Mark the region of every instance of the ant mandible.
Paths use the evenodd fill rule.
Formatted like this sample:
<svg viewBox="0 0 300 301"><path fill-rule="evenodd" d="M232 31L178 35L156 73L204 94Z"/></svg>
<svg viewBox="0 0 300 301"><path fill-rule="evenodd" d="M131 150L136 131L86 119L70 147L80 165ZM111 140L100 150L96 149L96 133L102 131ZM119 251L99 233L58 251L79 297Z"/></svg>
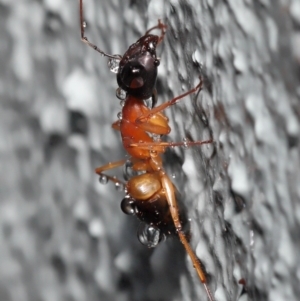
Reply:
<svg viewBox="0 0 300 301"><path fill-rule="evenodd" d="M164 170L161 155L165 152L167 147L199 145L212 143L212 139L203 141L165 142L161 141L161 136L169 134L171 130L168 124L168 119L161 111L175 104L186 96L201 90L203 83L202 78L196 87L185 93L171 100L156 107L157 96L155 86L159 61L156 55L156 47L163 40L166 30L166 25L159 20L158 25L151 28L135 43L130 46L123 56L107 54L89 41L85 35L83 13L83 0L80 0L80 18L81 40L96 51L112 60L119 61L119 65L117 73L117 80L119 87L117 91L124 90L126 95L121 118L112 124L113 129L120 131L124 148L131 157L127 160L121 160L96 168L95 172L99 175L102 182L109 180L118 185L122 184L125 188L126 195L121 204L122 210L127 214L135 215L148 224L139 240L150 247L155 247L165 234L176 233L187 252L191 260L200 280L203 284L210 301L214 299L208 287L206 277L199 260L190 245L187 237L183 229L176 197L176 188ZM130 161L132 171L137 172L126 183L104 173L109 170L122 166ZM152 97L152 108L146 106L144 101ZM160 36L150 34L154 30L161 30Z"/></svg>

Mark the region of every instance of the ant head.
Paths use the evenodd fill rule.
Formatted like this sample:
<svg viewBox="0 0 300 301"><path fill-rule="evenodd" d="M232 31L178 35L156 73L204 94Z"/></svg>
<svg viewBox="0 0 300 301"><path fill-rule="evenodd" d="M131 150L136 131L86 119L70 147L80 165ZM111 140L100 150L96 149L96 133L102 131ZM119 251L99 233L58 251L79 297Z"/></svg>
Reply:
<svg viewBox="0 0 300 301"><path fill-rule="evenodd" d="M130 46L122 58L119 64L119 68L117 76L117 80L119 87L126 91L129 94L138 98L146 99L152 96L153 90L155 85L157 74L157 67L159 64L159 60L156 55L156 48L159 37L155 35L148 34L140 38L137 42Z"/></svg>

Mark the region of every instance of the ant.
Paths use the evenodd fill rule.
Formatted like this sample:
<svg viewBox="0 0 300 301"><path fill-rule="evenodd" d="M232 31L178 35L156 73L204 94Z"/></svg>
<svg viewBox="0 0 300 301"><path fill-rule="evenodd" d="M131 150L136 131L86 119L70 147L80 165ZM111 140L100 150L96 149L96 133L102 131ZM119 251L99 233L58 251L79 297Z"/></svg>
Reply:
<svg viewBox="0 0 300 301"><path fill-rule="evenodd" d="M147 224L139 236L140 241L150 247L154 247L163 239L165 234L177 234L191 260L200 280L203 284L210 301L214 299L208 287L205 273L198 258L190 245L186 234L183 229L179 208L176 197L176 188L166 173L163 166L162 155L168 147L199 145L213 143L212 139L203 141L163 142L161 137L170 133L171 129L168 124L168 118L161 112L191 94L202 90L203 82L201 78L199 84L191 90L156 107L157 97L155 86L157 74L157 68L160 62L156 54L156 48L163 40L167 26L158 19L158 25L151 28L135 43L130 46L123 56L107 54L89 41L85 35L85 23L83 17L83 0L80 0L80 18L81 40L96 51L114 61L119 61L119 66L117 72L117 81L118 85L117 96L126 92L120 119L112 124L113 129L120 131L124 148L131 157L127 160L112 162L100 167L96 168L95 172L100 176L100 182L104 183L109 180L118 185L124 185L126 195L121 204L121 208L126 214L135 215ZM125 165L129 166L134 174L126 183L103 172ZM145 105L145 100L152 98L152 104L151 108ZM160 30L160 36L150 34L154 30Z"/></svg>

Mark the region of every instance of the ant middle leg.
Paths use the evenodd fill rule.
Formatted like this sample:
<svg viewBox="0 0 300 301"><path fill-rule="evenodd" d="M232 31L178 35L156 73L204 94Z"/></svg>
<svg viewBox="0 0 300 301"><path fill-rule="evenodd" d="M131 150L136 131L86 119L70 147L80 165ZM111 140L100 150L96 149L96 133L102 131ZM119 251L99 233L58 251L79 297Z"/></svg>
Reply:
<svg viewBox="0 0 300 301"><path fill-rule="evenodd" d="M193 141L175 142L144 142L134 143L130 144L130 147L137 147L143 149L149 149L149 147L152 147L154 151L156 150L155 147L173 147L182 146L186 147L198 145L209 144L213 142L213 139L208 139L210 140L197 141Z"/></svg>
<svg viewBox="0 0 300 301"><path fill-rule="evenodd" d="M83 0L80 0L79 3L80 24L81 36L81 38L82 42L83 42L98 52L104 56L108 57L109 58L117 60L121 60L122 58L122 56L118 55L111 55L106 53L97 47L95 44L91 43L85 35L85 31L86 23L84 20L83 13L84 15L83 8Z"/></svg>

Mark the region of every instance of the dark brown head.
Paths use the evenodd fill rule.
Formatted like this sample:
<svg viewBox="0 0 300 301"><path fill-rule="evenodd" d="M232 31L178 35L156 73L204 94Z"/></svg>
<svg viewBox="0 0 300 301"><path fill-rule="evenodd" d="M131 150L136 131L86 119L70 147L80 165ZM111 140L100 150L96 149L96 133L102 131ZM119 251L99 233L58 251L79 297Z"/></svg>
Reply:
<svg viewBox="0 0 300 301"><path fill-rule="evenodd" d="M119 87L126 91L128 94L139 98L146 99L152 96L152 93L155 86L157 74L157 68L159 64L156 54L156 48L159 38L158 36L149 34L142 37L135 43L131 45L124 55L119 64L119 69L117 75L117 80Z"/></svg>

